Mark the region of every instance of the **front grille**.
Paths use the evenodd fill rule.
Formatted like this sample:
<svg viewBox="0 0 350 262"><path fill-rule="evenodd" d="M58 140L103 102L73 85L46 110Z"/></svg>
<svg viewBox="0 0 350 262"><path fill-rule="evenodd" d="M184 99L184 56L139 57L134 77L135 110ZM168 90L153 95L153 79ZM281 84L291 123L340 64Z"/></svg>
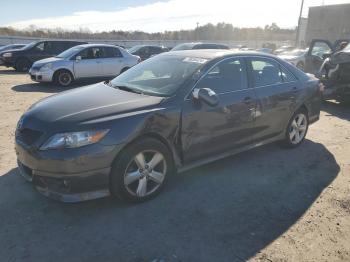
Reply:
<svg viewBox="0 0 350 262"><path fill-rule="evenodd" d="M28 145L32 145L33 144L40 138L43 133L40 131L35 130L27 128L22 128L24 129L17 130L16 134L16 138L21 141Z"/></svg>

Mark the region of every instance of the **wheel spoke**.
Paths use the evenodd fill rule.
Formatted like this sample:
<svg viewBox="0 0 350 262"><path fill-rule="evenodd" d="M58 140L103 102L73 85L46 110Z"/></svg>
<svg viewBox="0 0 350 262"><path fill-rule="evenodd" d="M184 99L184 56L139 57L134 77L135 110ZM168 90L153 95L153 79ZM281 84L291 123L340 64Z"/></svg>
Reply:
<svg viewBox="0 0 350 262"><path fill-rule="evenodd" d="M293 128L297 128L297 124L296 119L294 119L291 125Z"/></svg>
<svg viewBox="0 0 350 262"><path fill-rule="evenodd" d="M161 184L163 182L164 178L164 174L160 172L153 171L149 174L149 178L155 182L159 184Z"/></svg>
<svg viewBox="0 0 350 262"><path fill-rule="evenodd" d="M145 160L144 155L141 151L141 153L137 154L134 159L135 163L136 163L139 169L144 169L145 167Z"/></svg>
<svg viewBox="0 0 350 262"><path fill-rule="evenodd" d="M298 117L297 124L299 127L301 125L304 119L304 116L303 115L299 115Z"/></svg>
<svg viewBox="0 0 350 262"><path fill-rule="evenodd" d="M163 159L163 158L162 154L161 154L157 152L158 153L155 153L148 165L149 165L150 168L154 169Z"/></svg>
<svg viewBox="0 0 350 262"><path fill-rule="evenodd" d="M296 134L297 133L295 129L294 128L292 132L290 132L290 140L292 141Z"/></svg>
<svg viewBox="0 0 350 262"><path fill-rule="evenodd" d="M295 136L295 141L298 143L300 140L300 136L299 131L296 131Z"/></svg>
<svg viewBox="0 0 350 262"><path fill-rule="evenodd" d="M136 195L140 197L142 197L146 195L147 191L147 178L145 177L139 180L139 182L138 187L136 191Z"/></svg>
<svg viewBox="0 0 350 262"><path fill-rule="evenodd" d="M306 130L306 125L303 125L299 126L299 131L303 131Z"/></svg>
<svg viewBox="0 0 350 262"><path fill-rule="evenodd" d="M138 171L131 172L126 174L124 181L126 185L128 185L134 182L142 177L142 174L137 170Z"/></svg>

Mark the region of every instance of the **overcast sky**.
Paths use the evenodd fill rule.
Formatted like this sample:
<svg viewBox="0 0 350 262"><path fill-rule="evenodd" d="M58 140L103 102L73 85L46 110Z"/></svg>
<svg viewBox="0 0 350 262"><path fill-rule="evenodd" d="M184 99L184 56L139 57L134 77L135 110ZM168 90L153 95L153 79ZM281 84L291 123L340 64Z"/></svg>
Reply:
<svg viewBox="0 0 350 262"><path fill-rule="evenodd" d="M6 1L1 4L0 26L10 26L21 29L34 25L40 28L60 28L71 29L88 28L93 31L126 30L140 30L148 32L156 32L168 30L191 29L195 27L197 22L200 24L224 22L231 23L235 26L246 27L264 26L275 22L281 27L291 28L297 25L301 0L213 0L118 0L35 0L19 0L15 1ZM346 3L350 3L350 0L305 0L303 16L307 16L309 6Z"/></svg>

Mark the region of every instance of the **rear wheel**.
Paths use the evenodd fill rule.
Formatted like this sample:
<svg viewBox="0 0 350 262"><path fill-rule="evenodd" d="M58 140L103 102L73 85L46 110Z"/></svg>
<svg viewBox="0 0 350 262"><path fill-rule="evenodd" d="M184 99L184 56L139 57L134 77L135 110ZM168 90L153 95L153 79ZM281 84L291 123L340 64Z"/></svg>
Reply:
<svg viewBox="0 0 350 262"><path fill-rule="evenodd" d="M16 61L15 66L16 71L21 72L26 72L30 69L31 63L28 59L24 58L21 58Z"/></svg>
<svg viewBox="0 0 350 262"><path fill-rule="evenodd" d="M307 111L303 109L300 109L294 114L290 120L286 130L284 142L284 145L291 148L299 146L303 141L304 140L308 130L308 124L309 126L308 120Z"/></svg>
<svg viewBox="0 0 350 262"><path fill-rule="evenodd" d="M71 73L67 70L59 70L59 71L55 73L54 78L54 82L59 85L65 87L69 86L73 81L73 77Z"/></svg>
<svg viewBox="0 0 350 262"><path fill-rule="evenodd" d="M112 167L111 176L111 191L113 195L126 200L134 202L142 202L156 196L162 189L168 177L173 171L173 163L171 155L166 146L158 140L151 138L147 138L138 141L126 148L115 161Z"/></svg>

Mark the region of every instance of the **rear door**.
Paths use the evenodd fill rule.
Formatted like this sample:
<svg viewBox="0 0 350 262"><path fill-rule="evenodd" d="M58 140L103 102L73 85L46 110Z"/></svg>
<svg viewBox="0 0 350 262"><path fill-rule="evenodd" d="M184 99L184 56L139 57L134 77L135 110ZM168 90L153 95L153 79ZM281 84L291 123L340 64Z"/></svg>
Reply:
<svg viewBox="0 0 350 262"><path fill-rule="evenodd" d="M102 59L103 75L109 77L114 77L120 74L121 71L124 67L124 59L122 54L120 50L116 47L104 47L104 58Z"/></svg>
<svg viewBox="0 0 350 262"><path fill-rule="evenodd" d="M329 41L325 40L313 40L310 45L310 47L305 57L305 72L309 73L316 74L320 68L324 60L324 55L327 54L331 53L335 50L333 46Z"/></svg>
<svg viewBox="0 0 350 262"><path fill-rule="evenodd" d="M257 101L255 117L254 142L256 142L271 138L284 132L285 127L290 117L291 111L295 107L296 101L300 95L302 90L299 87L299 83L296 77L273 58L257 57L248 58L249 63L250 73L252 79Z"/></svg>
<svg viewBox="0 0 350 262"><path fill-rule="evenodd" d="M253 89L248 86L246 67L244 59L238 58L230 58L222 61L213 68L196 84L196 88L209 88L215 92L219 97L219 104L216 106L210 106L203 102L193 99L191 95L184 102L182 114L182 129L181 136L185 161L190 162L205 157L209 157L218 154L223 153L228 150L241 147L250 143L252 138L252 131L254 124L255 105L256 101Z"/></svg>
<svg viewBox="0 0 350 262"><path fill-rule="evenodd" d="M104 75L103 70L103 48L101 47L88 47L77 54L76 57L79 56L81 57L81 60L75 60L74 63L74 73L76 78L82 78L99 77Z"/></svg>

